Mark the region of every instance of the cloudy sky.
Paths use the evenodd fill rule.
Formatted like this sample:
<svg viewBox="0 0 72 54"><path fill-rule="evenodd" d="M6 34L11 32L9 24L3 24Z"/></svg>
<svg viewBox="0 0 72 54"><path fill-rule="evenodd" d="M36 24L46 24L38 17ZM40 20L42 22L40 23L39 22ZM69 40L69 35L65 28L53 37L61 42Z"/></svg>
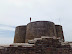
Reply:
<svg viewBox="0 0 72 54"><path fill-rule="evenodd" d="M71 25L72 21L72 0L0 0L0 44L9 44L13 43L14 34L15 28L16 26L21 25L27 25L25 24L29 23L29 19L31 16L32 20L33 21L40 21L38 20L52 21L56 24L61 24L63 27L65 39L67 41L72 41L72 23Z"/></svg>

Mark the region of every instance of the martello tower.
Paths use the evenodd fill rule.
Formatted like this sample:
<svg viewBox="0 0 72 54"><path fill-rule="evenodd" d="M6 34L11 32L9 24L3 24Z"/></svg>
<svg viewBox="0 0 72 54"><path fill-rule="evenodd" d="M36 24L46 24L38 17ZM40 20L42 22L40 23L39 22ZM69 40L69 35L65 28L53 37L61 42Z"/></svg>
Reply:
<svg viewBox="0 0 72 54"><path fill-rule="evenodd" d="M31 40L35 38L41 38L39 37L44 36L53 37L60 38L60 41L64 41L64 39L63 30L61 25L56 25L52 22L48 21L34 21L36 22L31 22L26 25L21 26L17 26L15 32L14 43L24 43L29 41L27 40Z"/></svg>

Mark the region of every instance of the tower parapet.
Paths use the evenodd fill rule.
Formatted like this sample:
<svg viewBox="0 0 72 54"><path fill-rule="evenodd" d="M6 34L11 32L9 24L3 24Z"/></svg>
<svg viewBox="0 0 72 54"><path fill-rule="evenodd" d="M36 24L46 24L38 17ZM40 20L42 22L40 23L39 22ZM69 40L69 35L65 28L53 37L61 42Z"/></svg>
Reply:
<svg viewBox="0 0 72 54"><path fill-rule="evenodd" d="M15 32L14 43L25 43L26 31L26 26L17 26Z"/></svg>
<svg viewBox="0 0 72 54"><path fill-rule="evenodd" d="M30 40L36 38L40 38L42 36L50 36L51 37L56 36L55 24L53 22L47 21L35 21L37 22L32 22L28 24L27 24L26 37L26 41L27 43L29 39Z"/></svg>
<svg viewBox="0 0 72 54"><path fill-rule="evenodd" d="M61 25L55 25L56 30L57 38L61 38L59 39L64 42L64 37L63 30Z"/></svg>
<svg viewBox="0 0 72 54"><path fill-rule="evenodd" d="M56 25L52 22L48 21L34 21L36 22L31 22L29 23L25 26L17 26L15 32L14 43L24 43L29 41L27 40L31 40L35 38L40 38L42 36L52 37L61 38L59 39L63 42L64 41L64 37L62 27L61 25Z"/></svg>

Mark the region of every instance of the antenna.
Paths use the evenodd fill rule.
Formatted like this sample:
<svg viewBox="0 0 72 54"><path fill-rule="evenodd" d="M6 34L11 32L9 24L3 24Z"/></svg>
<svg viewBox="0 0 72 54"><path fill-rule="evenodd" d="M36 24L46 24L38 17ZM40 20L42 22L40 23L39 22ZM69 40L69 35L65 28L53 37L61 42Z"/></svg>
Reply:
<svg viewBox="0 0 72 54"><path fill-rule="evenodd" d="M59 17L59 22L61 26L61 19Z"/></svg>

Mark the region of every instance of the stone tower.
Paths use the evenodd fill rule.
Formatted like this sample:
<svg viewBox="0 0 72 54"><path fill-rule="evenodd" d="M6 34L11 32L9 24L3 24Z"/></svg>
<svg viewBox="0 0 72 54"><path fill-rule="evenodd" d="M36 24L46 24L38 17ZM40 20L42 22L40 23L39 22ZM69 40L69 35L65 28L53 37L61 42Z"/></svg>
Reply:
<svg viewBox="0 0 72 54"><path fill-rule="evenodd" d="M17 26L15 32L14 43L25 43L26 31L26 26Z"/></svg>
<svg viewBox="0 0 72 54"><path fill-rule="evenodd" d="M63 30L61 25L55 25L57 37L58 38L62 39L60 40L64 42L64 37Z"/></svg>
<svg viewBox="0 0 72 54"><path fill-rule="evenodd" d="M27 43L29 39L30 40L36 38L40 38L42 36L50 36L51 37L56 36L55 24L53 22L47 21L35 21L37 22L32 22L28 24L27 24L26 37L26 41Z"/></svg>
<svg viewBox="0 0 72 54"><path fill-rule="evenodd" d="M63 36L64 38L63 33L62 26L58 25L56 25L52 22L48 21L34 21L36 22L31 22L29 23L25 26L20 26L16 27L14 41L14 43L24 43L29 41L27 40L31 40L35 38L40 38L42 36L54 37L61 38L59 39L64 41L64 40Z"/></svg>

